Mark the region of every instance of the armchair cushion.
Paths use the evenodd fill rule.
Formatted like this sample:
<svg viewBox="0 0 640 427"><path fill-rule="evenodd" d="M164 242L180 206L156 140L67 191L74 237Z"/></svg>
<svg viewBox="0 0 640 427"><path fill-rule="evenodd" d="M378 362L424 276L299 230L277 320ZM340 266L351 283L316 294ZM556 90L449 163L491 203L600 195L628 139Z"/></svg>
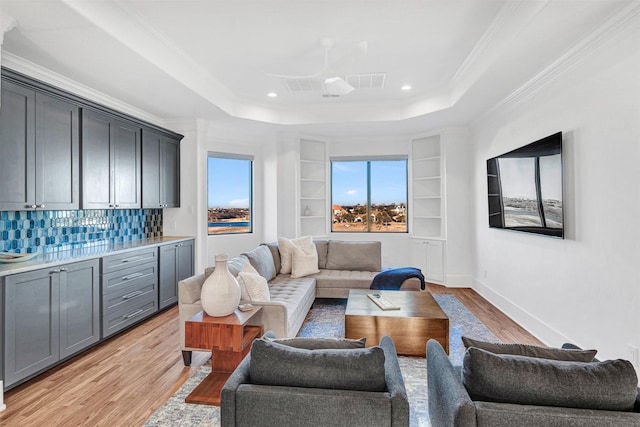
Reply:
<svg viewBox="0 0 640 427"><path fill-rule="evenodd" d="M252 342L251 355L250 375L252 383L265 385L316 388L368 391L386 391L385 368L385 355L383 349L377 346L365 348L346 350L327 349L311 350L295 348L265 339L259 339Z"/></svg>
<svg viewBox="0 0 640 427"><path fill-rule="evenodd" d="M631 363L624 360L613 360L587 363L583 362L557 361L516 355L496 354L471 346L466 352L463 361L462 374L463 382L472 400L479 401L545 406L607 410L614 411L632 411L637 393L637 376Z"/></svg>
<svg viewBox="0 0 640 427"><path fill-rule="evenodd" d="M292 347L310 350L327 349L348 349L365 348L366 338L362 338L357 340L344 338L345 339L318 338L294 337L296 338L272 339L273 343L274 342Z"/></svg>
<svg viewBox="0 0 640 427"><path fill-rule="evenodd" d="M513 344L493 343L476 340L463 335L462 340L465 348L474 347L488 351L495 354L508 354L556 360L588 362L592 362L598 350L583 350L578 348L572 349L563 349L522 344Z"/></svg>

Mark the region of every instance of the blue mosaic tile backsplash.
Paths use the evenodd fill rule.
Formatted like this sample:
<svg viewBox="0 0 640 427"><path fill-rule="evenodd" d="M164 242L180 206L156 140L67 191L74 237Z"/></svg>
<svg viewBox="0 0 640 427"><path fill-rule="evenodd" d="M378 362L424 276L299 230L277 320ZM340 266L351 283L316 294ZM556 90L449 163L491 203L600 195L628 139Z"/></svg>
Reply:
<svg viewBox="0 0 640 427"><path fill-rule="evenodd" d="M19 253L46 252L63 250L108 243L118 243L162 236L162 209L100 209L95 210L61 211L0 211L0 251Z"/></svg>

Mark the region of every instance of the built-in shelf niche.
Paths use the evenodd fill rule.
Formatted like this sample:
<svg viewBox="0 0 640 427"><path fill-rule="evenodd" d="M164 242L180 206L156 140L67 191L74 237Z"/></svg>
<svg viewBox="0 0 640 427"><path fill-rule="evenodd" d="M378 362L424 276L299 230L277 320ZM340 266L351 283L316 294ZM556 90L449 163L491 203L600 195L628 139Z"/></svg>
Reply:
<svg viewBox="0 0 640 427"><path fill-rule="evenodd" d="M300 139L299 143L300 147L299 170L299 202L298 211L299 220L298 235L304 235L323 236L327 235L328 214L327 197L327 176L326 145L324 141L305 139Z"/></svg>
<svg viewBox="0 0 640 427"><path fill-rule="evenodd" d="M429 238L443 238L443 200L442 155L440 135L434 135L411 140L412 184L412 204L411 208L412 226L411 235Z"/></svg>

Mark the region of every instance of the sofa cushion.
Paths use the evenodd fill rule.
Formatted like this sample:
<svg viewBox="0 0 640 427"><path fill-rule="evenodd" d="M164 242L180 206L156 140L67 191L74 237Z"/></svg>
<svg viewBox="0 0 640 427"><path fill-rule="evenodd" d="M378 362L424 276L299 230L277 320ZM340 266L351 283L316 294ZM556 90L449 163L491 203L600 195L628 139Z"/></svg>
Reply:
<svg viewBox="0 0 640 427"><path fill-rule="evenodd" d="M326 267L328 251L328 240L316 240L314 242L318 256L318 268L325 269Z"/></svg>
<svg viewBox="0 0 640 427"><path fill-rule="evenodd" d="M281 260L278 243L276 242L263 243L262 245L267 246L271 252L273 259L275 267L276 273L277 274L280 272L281 268Z"/></svg>
<svg viewBox="0 0 640 427"><path fill-rule="evenodd" d="M275 269L275 266L271 252L267 246L261 245L248 252L241 254L246 256L253 266L258 272L261 275L268 281L274 278L277 273Z"/></svg>
<svg viewBox="0 0 640 427"><path fill-rule="evenodd" d="M327 261L326 268L333 270L350 270L373 271L381 271L381 242L350 242L334 240L330 240L328 244Z"/></svg>
<svg viewBox="0 0 640 427"><path fill-rule="evenodd" d="M362 289L369 289L373 278L376 273L367 271L334 270L321 269L319 273L309 276L315 278L317 283L317 287L322 288L339 288Z"/></svg>
<svg viewBox="0 0 640 427"><path fill-rule="evenodd" d="M251 383L258 384L280 386L370 391L386 391L385 369L384 365L385 359L384 351L378 346L373 347L347 350L337 350L333 349L313 350L295 348L266 340L261 338L254 341L251 348L250 371Z"/></svg>
<svg viewBox="0 0 640 427"><path fill-rule="evenodd" d="M506 354L496 354L471 346L466 352L463 361L462 374L463 382L472 400L527 405L565 407L619 411L632 411L637 393L637 377L634 369L630 362L622 360L612 360L601 362L587 362L561 361Z"/></svg>
<svg viewBox="0 0 640 427"><path fill-rule="evenodd" d="M297 245L294 245L292 255L291 278L297 278L319 273L318 262L318 258L315 246L312 242L309 247L301 247Z"/></svg>
<svg viewBox="0 0 640 427"><path fill-rule="evenodd" d="M281 268L279 272L282 274L290 274L292 270L293 254L294 246L297 246L301 248L307 248L313 246L312 236L305 236L294 239L290 239L282 237L278 237L278 243L281 261Z"/></svg>
<svg viewBox="0 0 640 427"><path fill-rule="evenodd" d="M465 348L474 347L479 348L497 354L508 354L525 356L556 360L588 362L592 362L598 350L589 350L563 349L521 344L513 344L493 343L476 340L462 335L462 341Z"/></svg>
<svg viewBox="0 0 640 427"><path fill-rule="evenodd" d="M262 275L255 273L249 273L241 271L238 276L239 282L242 281L241 290L241 299L242 297L242 288L244 287L249 301L270 301L270 295L268 283Z"/></svg>
<svg viewBox="0 0 640 427"><path fill-rule="evenodd" d="M265 339L268 339L274 342L292 347L310 350L327 349L346 349L365 348L366 342L366 338L361 338L357 340L344 338L315 338L299 337L279 339L273 339L265 335Z"/></svg>
<svg viewBox="0 0 640 427"><path fill-rule="evenodd" d="M247 290L244 280L240 277L240 273L251 273L256 275L260 275L251 264L248 260L247 260L244 266L241 270L236 277L238 283L241 290L241 300L250 300L251 298Z"/></svg>

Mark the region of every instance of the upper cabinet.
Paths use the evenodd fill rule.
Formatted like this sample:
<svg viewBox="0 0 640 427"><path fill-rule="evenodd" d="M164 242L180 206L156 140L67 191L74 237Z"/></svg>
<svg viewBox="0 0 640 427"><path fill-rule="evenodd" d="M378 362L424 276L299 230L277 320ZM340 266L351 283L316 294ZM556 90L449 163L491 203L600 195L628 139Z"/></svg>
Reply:
<svg viewBox="0 0 640 427"><path fill-rule="evenodd" d="M0 188L0 210L48 209L53 210L79 209L79 108L77 104L60 99L8 81L2 81L2 104L0 110L0 168L2 172L3 184Z"/></svg>
<svg viewBox="0 0 640 427"><path fill-rule="evenodd" d="M140 141L141 127L133 123L123 121L104 113L84 108L82 122L82 209L119 208L124 209L141 208L141 145Z"/></svg>
<svg viewBox="0 0 640 427"><path fill-rule="evenodd" d="M412 234L419 237L438 238L443 238L443 179L442 168L441 143L439 134L432 136L411 140L412 191L412 221Z"/></svg>
<svg viewBox="0 0 640 427"><path fill-rule="evenodd" d="M322 141L300 139L299 175L299 224L298 235L327 236L329 206L327 204L327 189L328 185L327 172L326 143Z"/></svg>
<svg viewBox="0 0 640 427"><path fill-rule="evenodd" d="M150 129L144 128L142 132L142 208L151 208L180 207L180 138L164 135Z"/></svg>
<svg viewBox="0 0 640 427"><path fill-rule="evenodd" d="M64 210L116 208L128 209L144 208L178 207L180 199L180 135L111 109L8 69L2 68L2 79L0 113L0 170L3 174L0 189L0 210L27 210L31 209ZM142 187L143 175L145 188L143 201ZM142 137L145 144L143 158Z"/></svg>

